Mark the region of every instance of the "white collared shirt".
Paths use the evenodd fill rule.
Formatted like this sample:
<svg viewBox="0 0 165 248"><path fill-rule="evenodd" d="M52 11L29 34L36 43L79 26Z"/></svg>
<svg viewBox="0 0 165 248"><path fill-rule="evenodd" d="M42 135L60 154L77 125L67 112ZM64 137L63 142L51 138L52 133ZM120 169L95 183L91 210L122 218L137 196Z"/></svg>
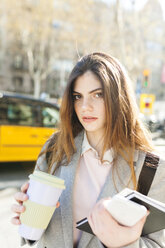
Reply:
<svg viewBox="0 0 165 248"><path fill-rule="evenodd" d="M83 141L82 146L81 156L86 152L91 149L94 153L97 159L100 160L98 153L89 143L87 137L86 132L84 132L84 137ZM113 160L113 149L110 149L106 151L103 157L103 161L107 161L102 164L111 164Z"/></svg>

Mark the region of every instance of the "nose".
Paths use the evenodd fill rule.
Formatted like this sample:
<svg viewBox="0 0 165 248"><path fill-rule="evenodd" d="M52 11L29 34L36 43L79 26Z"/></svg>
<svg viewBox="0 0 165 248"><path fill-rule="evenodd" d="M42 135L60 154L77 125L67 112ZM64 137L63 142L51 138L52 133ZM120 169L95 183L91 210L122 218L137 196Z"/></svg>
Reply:
<svg viewBox="0 0 165 248"><path fill-rule="evenodd" d="M87 110L92 110L92 107L93 109L92 103L89 98L84 98L82 102L82 107L81 105L82 109L82 110L86 111Z"/></svg>

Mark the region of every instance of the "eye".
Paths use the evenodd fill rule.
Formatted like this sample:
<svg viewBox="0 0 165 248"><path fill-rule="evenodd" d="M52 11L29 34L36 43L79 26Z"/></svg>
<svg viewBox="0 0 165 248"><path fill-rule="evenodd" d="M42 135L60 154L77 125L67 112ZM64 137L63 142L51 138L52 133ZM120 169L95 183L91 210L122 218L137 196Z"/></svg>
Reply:
<svg viewBox="0 0 165 248"><path fill-rule="evenodd" d="M73 100L75 101L80 99L81 97L82 96L78 94L74 94L76 95L73 95Z"/></svg>
<svg viewBox="0 0 165 248"><path fill-rule="evenodd" d="M98 98L103 98L103 93L101 92L97 92L96 94L95 92L95 97Z"/></svg>

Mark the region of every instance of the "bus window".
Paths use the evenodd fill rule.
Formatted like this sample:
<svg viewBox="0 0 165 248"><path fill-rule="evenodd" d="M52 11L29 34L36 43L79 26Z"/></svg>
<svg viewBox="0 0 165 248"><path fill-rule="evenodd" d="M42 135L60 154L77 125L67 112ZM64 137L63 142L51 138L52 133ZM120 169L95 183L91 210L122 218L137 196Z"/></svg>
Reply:
<svg viewBox="0 0 165 248"><path fill-rule="evenodd" d="M35 122L36 114L32 106L23 104L21 103L11 103L13 104L8 104L8 108L7 115L8 121L10 125L14 125L29 126L35 126Z"/></svg>
<svg viewBox="0 0 165 248"><path fill-rule="evenodd" d="M43 107L42 110L42 122L44 127L56 127L58 126L59 116L59 111L54 108L48 107Z"/></svg>

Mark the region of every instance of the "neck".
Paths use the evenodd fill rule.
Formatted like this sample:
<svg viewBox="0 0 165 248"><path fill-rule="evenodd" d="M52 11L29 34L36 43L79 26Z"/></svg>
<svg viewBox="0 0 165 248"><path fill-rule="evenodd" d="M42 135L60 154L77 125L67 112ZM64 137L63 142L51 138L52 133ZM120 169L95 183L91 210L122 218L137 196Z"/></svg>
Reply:
<svg viewBox="0 0 165 248"><path fill-rule="evenodd" d="M103 144L104 146L103 141L103 134L104 133L100 134L101 133L97 134L93 132L88 132L86 133L87 135L88 141L91 146L98 152L99 156L101 155L103 148Z"/></svg>

